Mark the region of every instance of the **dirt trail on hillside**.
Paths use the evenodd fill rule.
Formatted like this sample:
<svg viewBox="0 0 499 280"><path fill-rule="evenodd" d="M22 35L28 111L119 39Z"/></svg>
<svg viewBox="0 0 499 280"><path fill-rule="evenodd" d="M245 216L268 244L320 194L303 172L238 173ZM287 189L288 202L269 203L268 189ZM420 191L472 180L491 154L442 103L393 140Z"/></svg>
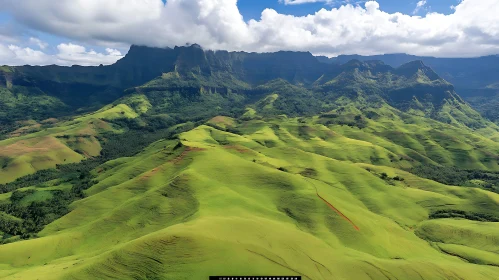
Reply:
<svg viewBox="0 0 499 280"><path fill-rule="evenodd" d="M316 195L322 200L333 210L337 213L344 219L350 223L357 231L360 231L359 227L356 226L351 220L335 207L331 204L319 194L316 186L314 184L314 187L316 191Z"/></svg>

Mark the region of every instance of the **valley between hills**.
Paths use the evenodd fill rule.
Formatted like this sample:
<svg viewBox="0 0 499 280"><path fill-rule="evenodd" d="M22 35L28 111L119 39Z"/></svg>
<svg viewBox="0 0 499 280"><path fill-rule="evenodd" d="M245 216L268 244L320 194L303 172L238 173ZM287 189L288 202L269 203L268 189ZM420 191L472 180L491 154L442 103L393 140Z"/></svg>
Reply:
<svg viewBox="0 0 499 280"><path fill-rule="evenodd" d="M299 275L307 279L499 279L499 127L493 114L471 93L494 82L470 74L470 86L464 98L460 94L461 84L454 86L450 70L441 75L437 67L430 67L422 58L391 66L388 58L326 61L307 53L281 52L276 53L212 52L195 45L165 49L132 46L128 55L114 65L94 67L25 66L0 68L0 279L207 279L209 275Z"/></svg>

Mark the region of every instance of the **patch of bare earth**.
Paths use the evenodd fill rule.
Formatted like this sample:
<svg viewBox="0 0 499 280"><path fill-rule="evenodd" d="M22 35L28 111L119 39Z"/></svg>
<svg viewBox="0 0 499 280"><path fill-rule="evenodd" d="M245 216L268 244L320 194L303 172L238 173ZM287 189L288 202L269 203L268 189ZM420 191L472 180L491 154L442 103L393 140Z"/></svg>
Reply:
<svg viewBox="0 0 499 280"><path fill-rule="evenodd" d="M6 146L0 147L0 156L18 156L31 153L38 152L47 152L66 148L66 146L53 137L44 137L40 138L26 140L21 140L15 143Z"/></svg>
<svg viewBox="0 0 499 280"><path fill-rule="evenodd" d="M175 164L179 164L190 152L194 152L203 151L207 149L197 147L193 147L187 146L185 150L176 158L170 161L173 162Z"/></svg>
<svg viewBox="0 0 499 280"><path fill-rule="evenodd" d="M246 148L240 147L242 146L230 145L224 145L226 146L222 146L226 149L234 150L240 153L251 153L252 151Z"/></svg>

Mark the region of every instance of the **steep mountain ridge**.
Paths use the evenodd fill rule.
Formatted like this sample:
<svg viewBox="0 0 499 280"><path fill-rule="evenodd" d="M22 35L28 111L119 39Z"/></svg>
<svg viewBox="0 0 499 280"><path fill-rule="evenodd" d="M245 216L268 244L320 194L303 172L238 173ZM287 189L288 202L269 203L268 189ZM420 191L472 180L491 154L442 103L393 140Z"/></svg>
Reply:
<svg viewBox="0 0 499 280"><path fill-rule="evenodd" d="M184 108L189 107L193 117L192 109L202 110L202 106L219 108L218 113L226 111L242 112L245 106L279 90L274 86L268 87L263 85L279 79L302 88L299 95L280 95L276 104L289 108L293 103L298 104L293 111L285 109L280 113L293 115L297 112L319 113L338 108L338 99L355 103L361 95L361 106L376 106L385 102L403 111L425 116L446 122L477 128L484 127L485 121L457 95L452 85L443 79L422 61L412 61L395 68L376 60L362 61L354 59L340 65L322 63L309 52L252 53L203 50L199 45L172 48L152 48L140 46L132 46L128 54L113 65L96 67L61 67L57 66L37 67L27 66L2 68L4 84L0 98L4 99L5 114L0 114L4 122L33 118L39 121L47 118L67 115L77 110L90 110L114 101L127 94L145 94L151 97L152 111L156 113L172 113L184 118ZM35 105L45 98L45 108ZM305 107L306 99L311 102ZM200 114L206 117L211 114Z"/></svg>
<svg viewBox="0 0 499 280"><path fill-rule="evenodd" d="M362 61L375 60L379 60L393 67L398 67L411 61L420 60L432 68L444 78L460 89L473 89L484 88L498 81L499 63L499 56L494 55L472 58L445 58L427 57L402 54L387 54L383 55L364 56L358 55L342 55L332 58L318 58L322 62L340 65L354 59Z"/></svg>
<svg viewBox="0 0 499 280"><path fill-rule="evenodd" d="M184 76L192 72L207 76L217 72L228 72L239 79L252 84L258 84L279 78L295 83L303 82L308 83L315 81L323 69L330 67L321 63L309 52L291 52L283 51L272 53L257 53L235 52L203 50L199 45L194 45L161 49L133 45L126 56L110 67L122 68L147 66L151 69L155 69L142 84L162 74L176 71Z"/></svg>
<svg viewBox="0 0 499 280"><path fill-rule="evenodd" d="M465 102L455 91L453 85L443 79L429 67L421 61L412 61L395 68L378 61L367 61L363 62L354 59L342 65L327 75L322 76L314 85L316 87L315 91L324 93L329 100L347 99L346 103L354 104L359 101L367 107L378 106L384 102L404 112L428 117L445 122L476 128L486 127L486 121Z"/></svg>
<svg viewBox="0 0 499 280"><path fill-rule="evenodd" d="M495 85L499 84L499 56L495 55L472 58L447 58L425 57L403 54L386 54L384 55L363 56L357 55L342 55L332 58L322 57L318 57L318 60L325 63L340 65L354 59L362 61L379 60L393 67L398 67L405 63L416 60L420 60L431 67L445 79L451 83L456 87L456 91L469 103L484 116L494 121L499 121L499 116L497 109L499 102L499 90Z"/></svg>
<svg viewBox="0 0 499 280"><path fill-rule="evenodd" d="M126 56L112 65L107 66L89 67L76 66L66 67L53 65L49 66L32 66L4 67L0 68L0 88L8 94L18 98L11 98L9 105L4 108L11 116L20 115L21 108L26 118L34 118L38 120L47 116L46 111L41 114L37 108L18 107L22 100L33 99L36 94L57 100L50 109L53 118L64 115L79 109L87 110L94 109L109 103L121 97L127 88L139 86L165 74L172 73L178 73L180 80L199 82L201 80L214 82L224 87L237 88L248 88L248 84L255 86L273 79L282 78L294 83L310 83L319 77L323 69L332 66L320 63L309 53L280 52L263 54L238 52L215 51L205 51L197 45L169 48L153 48L133 45ZM17 117L10 120L5 117L0 120L4 123L21 119ZM226 80L234 80L234 82L223 83Z"/></svg>

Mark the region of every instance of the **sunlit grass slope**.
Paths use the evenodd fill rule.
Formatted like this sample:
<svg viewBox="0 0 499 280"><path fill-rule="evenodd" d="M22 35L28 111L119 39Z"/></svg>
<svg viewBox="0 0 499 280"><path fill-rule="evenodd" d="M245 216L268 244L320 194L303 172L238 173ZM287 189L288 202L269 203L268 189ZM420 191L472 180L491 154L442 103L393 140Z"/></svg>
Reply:
<svg viewBox="0 0 499 280"><path fill-rule="evenodd" d="M359 140L384 149L392 153L388 158L379 152L370 155L368 160L367 153L349 153L354 155L363 157L362 162L371 162L375 164L403 167L415 165L420 163L441 165L467 169L492 170L499 170L499 147L497 127L492 125L484 129L472 130L468 128L447 124L419 116L402 113L388 106L384 106L374 111L370 110L366 113L353 108L351 112L335 114L340 117L331 117L330 114L319 117L318 122L329 125L335 133L347 138ZM360 128L356 125L355 116L359 116L365 124ZM364 116L374 114L371 118ZM401 157L396 158L394 154ZM347 120L337 120L342 118Z"/></svg>
<svg viewBox="0 0 499 280"><path fill-rule="evenodd" d="M443 251L449 254L461 257L473 263L484 264L488 265L499 266L499 237L498 233L499 227L499 223L492 223L463 220L442 219L423 222L418 229L417 233L422 237L431 241L435 244Z"/></svg>
<svg viewBox="0 0 499 280"><path fill-rule="evenodd" d="M93 171L98 183L87 191L88 197L72 204L72 212L50 224L39 234L41 238L0 245L0 278L12 279L206 279L210 275L300 275L307 279L499 279L497 242L498 224L454 219L428 219L433 211L450 209L499 216L499 195L479 189L445 185L421 178L401 170L420 159L439 164L458 164L463 158L475 160L470 163L479 168L497 169L496 165L483 163L485 151L499 148L496 143L484 137L463 133L454 135L450 126L430 122L418 128L397 120L372 120L364 130L333 124L325 124L320 118L302 119L288 119L284 117L268 120L249 119L243 122L224 117L217 118L188 132L180 134L177 140L162 140L154 143L134 157L117 159L103 164ZM383 133L389 129L403 131L397 136ZM451 148L462 153L459 158L454 157ZM235 133L223 131L229 126ZM404 180L393 180L397 175ZM426 138L418 138L418 132ZM367 135L374 137L368 142Z"/></svg>
<svg viewBox="0 0 499 280"><path fill-rule="evenodd" d="M11 134L13 137L0 141L0 184L10 182L25 175L31 174L39 170L53 168L57 164L64 164L78 162L84 159L99 155L101 148L101 144L97 137L104 132L118 132L111 124L105 121L120 118L134 118L139 115L129 106L122 104L107 106L98 111L66 121L48 120L42 123L27 123L26 128L19 129Z"/></svg>

